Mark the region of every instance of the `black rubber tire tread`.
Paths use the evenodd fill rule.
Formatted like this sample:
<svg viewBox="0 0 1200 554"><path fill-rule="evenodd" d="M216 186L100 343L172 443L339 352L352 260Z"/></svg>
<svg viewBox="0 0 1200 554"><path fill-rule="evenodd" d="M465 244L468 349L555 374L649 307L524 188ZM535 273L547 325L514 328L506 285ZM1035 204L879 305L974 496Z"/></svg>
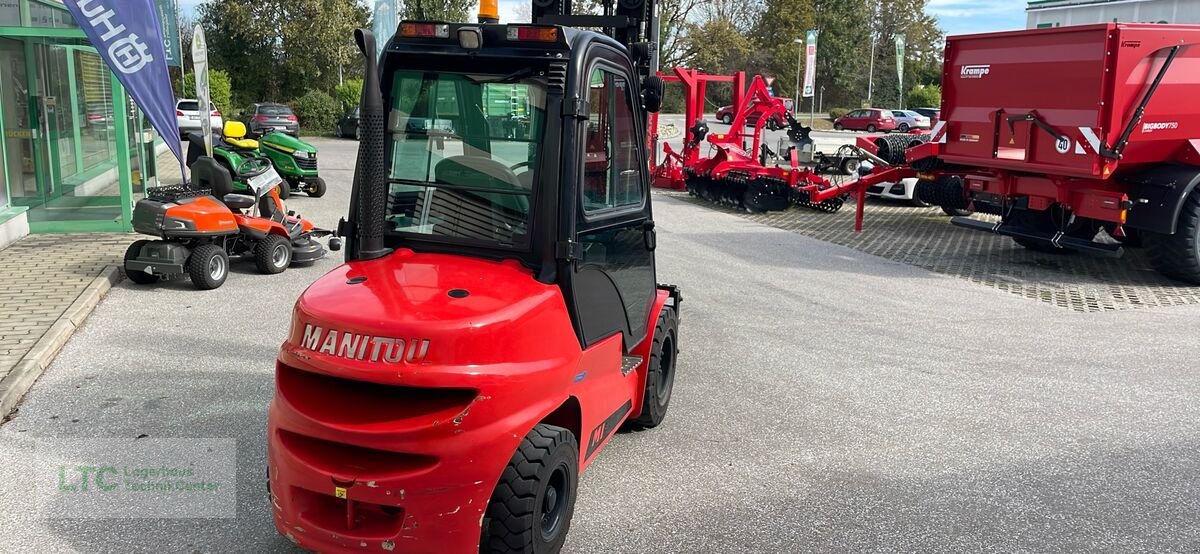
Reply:
<svg viewBox="0 0 1200 554"><path fill-rule="evenodd" d="M669 336L672 349L671 358L673 364L677 364L678 332L678 317L673 307L663 306L656 324L650 353L649 368L643 395L642 412L638 417L629 421L626 427L634 429L647 429L656 427L663 421L669 407L670 396L675 386L670 386L665 401L661 401L657 384L664 343ZM673 372L677 369L676 365L671 368ZM672 382L676 375L672 374Z"/></svg>
<svg viewBox="0 0 1200 554"><path fill-rule="evenodd" d="M900 165L905 163L905 152L912 137L908 135L887 135L876 137L873 141L877 148L877 155L882 159L893 165Z"/></svg>
<svg viewBox="0 0 1200 554"><path fill-rule="evenodd" d="M279 196L283 201L289 198L291 194L291 185L286 181L280 183L277 187Z"/></svg>
<svg viewBox="0 0 1200 554"><path fill-rule="evenodd" d="M311 188L307 193L309 197L316 198L322 197L327 192L327 185L323 178L317 177L312 181L310 183Z"/></svg>
<svg viewBox="0 0 1200 554"><path fill-rule="evenodd" d="M480 553L485 554L547 554L560 552L568 531L578 485L578 442L568 429L540 423L527 433L510 460L493 492L486 511L480 541ZM564 457L571 471L571 491L559 532L548 542L542 539L538 514L543 483L550 478L553 467Z"/></svg>
<svg viewBox="0 0 1200 554"><path fill-rule="evenodd" d="M941 209L945 215L954 217L959 216L963 217L972 215L974 212L968 209L952 208L944 206L941 206Z"/></svg>
<svg viewBox="0 0 1200 554"><path fill-rule="evenodd" d="M844 130L844 126L840 123L835 123L834 128L835 130L840 131Z"/></svg>
<svg viewBox="0 0 1200 554"><path fill-rule="evenodd" d="M1144 241L1149 249L1149 263L1159 272L1169 277L1192 284L1200 284L1200 188L1196 188L1185 199L1177 222L1175 235L1165 235L1154 233L1145 233Z"/></svg>
<svg viewBox="0 0 1200 554"><path fill-rule="evenodd" d="M263 239L256 242L253 248L254 261L259 272L265 274L277 274L283 272L290 265L292 257L290 241L286 238L279 235L270 234ZM276 247L281 244L285 245L288 249L289 253L287 263L280 267L275 266L272 254Z"/></svg>
<svg viewBox="0 0 1200 554"><path fill-rule="evenodd" d="M185 269L195 288L199 290L211 290L220 287L228 277L229 271L229 258L222 248L214 244L205 244L199 246L192 251L185 264ZM225 258L225 274L218 280L213 280L208 271L208 260L215 255Z"/></svg>
<svg viewBox="0 0 1200 554"><path fill-rule="evenodd" d="M159 275L149 274L142 271L129 271L126 265L125 270L127 278L135 284L143 285L154 284L160 280ZM149 240L138 240L129 245L122 259L126 262L136 258L142 247L150 242Z"/></svg>

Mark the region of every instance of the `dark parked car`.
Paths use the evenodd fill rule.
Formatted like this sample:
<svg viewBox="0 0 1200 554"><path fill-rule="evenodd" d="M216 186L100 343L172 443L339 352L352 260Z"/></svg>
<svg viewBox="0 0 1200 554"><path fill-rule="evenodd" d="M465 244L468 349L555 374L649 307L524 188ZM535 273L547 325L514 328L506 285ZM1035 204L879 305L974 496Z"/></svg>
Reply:
<svg viewBox="0 0 1200 554"><path fill-rule="evenodd" d="M717 119L726 124L731 124L736 114L734 110L734 106L723 106L717 110L716 115ZM781 129L786 127L786 119L780 114L776 114L767 122L766 127L771 130ZM756 112L752 112L747 118L746 124L752 126L756 126L759 116Z"/></svg>
<svg viewBox="0 0 1200 554"><path fill-rule="evenodd" d="M335 123L334 135L339 138L353 138L358 141L361 138L359 124L359 108L355 108L346 114Z"/></svg>
<svg viewBox="0 0 1200 554"><path fill-rule="evenodd" d="M835 130L864 130L871 133L879 131L887 132L897 129L897 122L891 111L877 108L865 109L854 110L835 120L834 126Z"/></svg>
<svg viewBox="0 0 1200 554"><path fill-rule="evenodd" d="M280 131L293 136L299 136L299 121L288 105L273 103L254 103L246 110L244 115L248 133L252 137L259 137L266 133L273 131Z"/></svg>
<svg viewBox="0 0 1200 554"><path fill-rule="evenodd" d="M936 124L940 119L940 108L913 108L912 111L914 111L929 118L931 123L932 124Z"/></svg>

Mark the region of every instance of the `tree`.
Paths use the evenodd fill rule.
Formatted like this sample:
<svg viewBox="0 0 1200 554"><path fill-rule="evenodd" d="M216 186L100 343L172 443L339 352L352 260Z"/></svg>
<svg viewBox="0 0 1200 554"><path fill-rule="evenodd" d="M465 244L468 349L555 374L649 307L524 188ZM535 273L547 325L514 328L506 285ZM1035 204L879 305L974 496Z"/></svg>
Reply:
<svg viewBox="0 0 1200 554"><path fill-rule="evenodd" d="M804 45L795 43L796 39L804 40L806 30L815 28L815 18L812 0L765 0L763 10L751 32L756 46L756 53L748 70L777 78L775 85L776 92L786 96L795 96L795 76L802 66L799 62Z"/></svg>
<svg viewBox="0 0 1200 554"><path fill-rule="evenodd" d="M925 85L919 84L910 89L907 95L907 106L911 108L916 107L940 107L941 103L941 88L936 85Z"/></svg>
<svg viewBox="0 0 1200 554"><path fill-rule="evenodd" d="M353 68L357 60L351 38L353 29L367 24L369 11L356 0L256 0L252 3L241 0L211 0L198 6L198 20L209 40L209 58L211 67L229 72L232 81L235 100L239 105L262 100L285 101L312 89L332 94L346 67Z"/></svg>
<svg viewBox="0 0 1200 554"><path fill-rule="evenodd" d="M401 9L401 19L456 22L467 21L471 11L478 4L477 0L406 0Z"/></svg>
<svg viewBox="0 0 1200 554"><path fill-rule="evenodd" d="M223 115L227 117L231 115L234 108L230 75L224 71L218 70L209 70L209 92L211 101ZM177 97L184 98L196 98L195 72L187 72L182 80L181 87L177 92Z"/></svg>
<svg viewBox="0 0 1200 554"><path fill-rule="evenodd" d="M339 104L340 112L342 114L348 113L358 106L360 102L363 85L363 79L348 79L335 88L335 97Z"/></svg>
<svg viewBox="0 0 1200 554"><path fill-rule="evenodd" d="M915 84L917 77L928 72L921 70L932 65L940 67L944 34L938 27L936 18L927 14L925 10L929 0L871 0L877 15L873 19L877 45L875 56L875 75L873 95L873 103L880 106L887 105L898 106L900 102L900 89L909 90L897 83L895 40L898 35L904 34L906 43L904 84Z"/></svg>
<svg viewBox="0 0 1200 554"><path fill-rule="evenodd" d="M824 106L858 106L866 94L866 62L870 55L870 26L862 24L863 14L867 12L867 0L816 0L814 4L817 29L819 33L817 63L817 86L824 89Z"/></svg>
<svg viewBox="0 0 1200 554"><path fill-rule="evenodd" d="M669 73L671 69L682 64L686 41L684 31L700 3L700 0L660 0L659 9L660 67L665 73Z"/></svg>

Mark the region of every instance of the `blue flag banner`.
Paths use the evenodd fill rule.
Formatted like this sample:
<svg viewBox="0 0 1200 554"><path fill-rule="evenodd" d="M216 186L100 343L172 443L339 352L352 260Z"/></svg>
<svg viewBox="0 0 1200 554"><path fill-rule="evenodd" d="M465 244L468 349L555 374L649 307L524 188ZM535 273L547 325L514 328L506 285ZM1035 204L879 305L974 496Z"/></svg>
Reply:
<svg viewBox="0 0 1200 554"><path fill-rule="evenodd" d="M183 170L183 157L175 111L175 100L169 76L162 32L153 0L65 0L65 5L89 40L179 160ZM123 115L118 107L118 118Z"/></svg>

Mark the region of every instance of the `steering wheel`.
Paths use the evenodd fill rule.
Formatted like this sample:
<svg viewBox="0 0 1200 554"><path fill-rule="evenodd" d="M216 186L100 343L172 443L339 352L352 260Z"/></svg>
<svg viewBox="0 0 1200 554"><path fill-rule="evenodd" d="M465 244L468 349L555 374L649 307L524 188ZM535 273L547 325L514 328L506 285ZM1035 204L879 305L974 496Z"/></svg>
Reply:
<svg viewBox="0 0 1200 554"><path fill-rule="evenodd" d="M529 167L533 165L533 160L526 160L528 161L523 161L513 165L509 167L509 169L515 171L520 168L525 167Z"/></svg>
<svg viewBox="0 0 1200 554"><path fill-rule="evenodd" d="M272 166L270 160L264 157L252 156L239 163L235 169L236 176L240 180L244 180L259 176L269 170Z"/></svg>

